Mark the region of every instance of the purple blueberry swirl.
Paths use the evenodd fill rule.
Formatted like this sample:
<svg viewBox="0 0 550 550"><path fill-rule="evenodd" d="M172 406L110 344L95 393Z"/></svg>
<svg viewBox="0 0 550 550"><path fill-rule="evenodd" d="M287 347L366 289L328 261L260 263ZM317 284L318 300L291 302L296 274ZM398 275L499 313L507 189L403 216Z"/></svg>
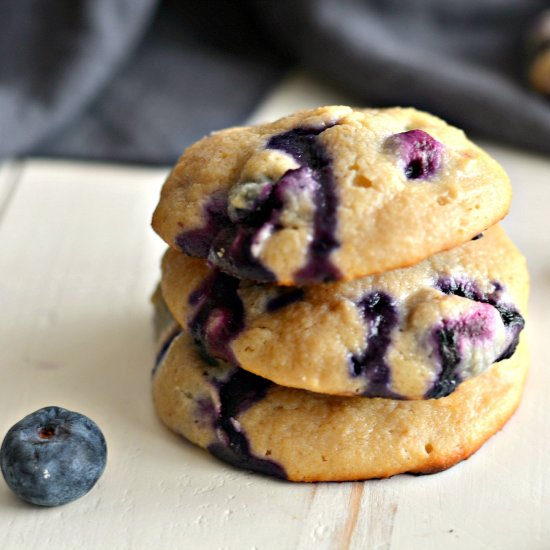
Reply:
<svg viewBox="0 0 550 550"><path fill-rule="evenodd" d="M188 321L188 328L200 350L202 356L208 363L214 358L222 359L234 365L239 365L237 360L231 349L231 342L246 328L245 307L239 294L241 280L216 269L211 272L189 296L188 302L192 312ZM265 303L265 311L271 313L275 312L304 299L305 295L304 289L296 287L274 287Z"/></svg>
<svg viewBox="0 0 550 550"><path fill-rule="evenodd" d="M287 479L287 475L283 467L275 461L255 456L251 451L249 441L238 420L238 416L244 412L251 406L265 397L272 384L272 382L246 371L239 369L234 369L231 375L224 381L214 380L214 385L218 391L219 401L213 425L217 441L208 446L208 450L216 457L234 466L258 472L283 479ZM204 408L204 404L200 405Z"/></svg>
<svg viewBox="0 0 550 550"><path fill-rule="evenodd" d="M390 296L382 292L375 291L369 294L358 303L358 308L364 321L368 326L368 330L365 349L362 353L351 355L350 360L350 372L353 377L364 377L367 382L367 388L362 395L366 397L385 397L397 399L402 397L390 390L391 382L391 370L386 361L385 356L391 343L391 335L398 322L398 313L396 304Z"/></svg>
<svg viewBox="0 0 550 550"><path fill-rule="evenodd" d="M276 277L258 258L264 242L273 234L283 229L282 214L292 203L301 198L312 205L312 237L308 248L306 264L293 275L298 284L333 281L341 278L341 272L330 262L330 255L340 244L336 236L337 217L336 213L338 202L330 158L318 139L318 135L331 126L322 126L317 128L297 128L271 137L266 144L266 149L283 151L292 157L300 167L286 171L278 181L244 182L236 185L227 196L215 196L207 202L204 211L205 224L201 228L180 233L176 239L176 246L189 255L208 258L211 264L230 274L261 282L276 282Z"/></svg>
<svg viewBox="0 0 550 550"><path fill-rule="evenodd" d="M194 312L188 324L191 333L205 357L211 356L221 358L234 364L237 362L231 349L230 344L244 328L244 307L238 294L239 280L215 269L189 297L189 303Z"/></svg>
<svg viewBox="0 0 550 550"><path fill-rule="evenodd" d="M440 326L435 328L433 336L440 364L440 371L438 377L431 388L426 393L425 398L437 398L446 396L456 389L462 380L460 365L462 359L461 348L463 339L489 339L490 324L484 321L483 317L478 311L476 319L461 319L453 321L445 320ZM501 318L507 334L505 349L496 358L495 363L512 357L518 345L520 333L524 327L525 323L524 319L517 309L512 305L502 301L503 287L499 282L493 282L493 291L489 293L483 293L473 280L465 279L457 279L450 277L441 277L435 286L445 294L459 296L495 308Z"/></svg>

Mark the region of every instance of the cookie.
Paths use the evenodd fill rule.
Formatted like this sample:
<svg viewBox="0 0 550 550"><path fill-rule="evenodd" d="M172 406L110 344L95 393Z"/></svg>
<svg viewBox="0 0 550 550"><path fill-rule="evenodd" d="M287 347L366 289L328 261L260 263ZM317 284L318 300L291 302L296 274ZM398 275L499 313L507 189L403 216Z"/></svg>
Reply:
<svg viewBox="0 0 550 550"><path fill-rule="evenodd" d="M286 285L303 285L360 277L412 265L436 253L464 243L497 222L507 213L511 198L510 182L500 166L464 136L463 132L426 113L403 108L354 110L348 107L336 106L304 111L262 126L234 128L209 135L187 149L166 181L153 218L153 228L173 248L195 257L208 259L211 264L236 277Z"/></svg>
<svg viewBox="0 0 550 550"><path fill-rule="evenodd" d="M401 473L433 473L447 468L468 457L505 424L519 404L527 365L523 342L512 358L502 361L483 374L462 384L455 393L443 398L420 401L401 401L388 399L326 396L305 391L286 388L226 363L210 364L200 357L190 335L182 333L173 340L155 372L153 379L154 404L162 421L172 430L221 459L235 466L294 481L340 481L387 477Z"/></svg>
<svg viewBox="0 0 550 550"><path fill-rule="evenodd" d="M453 249L435 255L414 266L350 281L300 287L288 287L244 281L207 266L203 260L188 257L169 249L162 262L162 292L170 310L179 323L190 331L208 355L225 360L281 385L329 394L408 399L426 399L450 394L462 382L483 372L492 364L512 356L524 324L522 313L525 309L528 281L525 260L498 225L486 231L483 236Z"/></svg>

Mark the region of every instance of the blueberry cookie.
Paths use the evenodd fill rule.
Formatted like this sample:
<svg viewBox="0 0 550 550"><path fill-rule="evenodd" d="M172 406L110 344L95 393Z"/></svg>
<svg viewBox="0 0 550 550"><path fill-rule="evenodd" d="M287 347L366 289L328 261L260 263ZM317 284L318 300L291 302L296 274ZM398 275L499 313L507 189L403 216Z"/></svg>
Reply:
<svg viewBox="0 0 550 550"><path fill-rule="evenodd" d="M447 468L468 457L505 424L519 403L527 364L523 342L513 357L500 363L483 374L462 384L455 393L443 398L420 401L404 401L350 397L325 396L301 390L285 388L227 363L206 362L199 354L190 335L183 333L174 339L156 369L153 379L153 396L156 409L163 422L172 430L221 459L235 466L294 481L340 481L387 477L401 473L433 473Z"/></svg>
<svg viewBox="0 0 550 550"><path fill-rule="evenodd" d="M285 285L301 285L355 278L412 265L433 254L464 243L501 219L507 212L511 198L510 182L500 166L465 137L463 132L426 113L400 108L359 110L340 106L304 111L262 126L227 129L207 136L187 149L166 181L153 220L153 227L172 248L206 260L235 277Z"/></svg>
<svg viewBox="0 0 550 550"><path fill-rule="evenodd" d="M162 262L162 292L170 310L179 323L188 329L207 355L224 360L279 384L326 394L355 395L401 399L426 399L448 395L462 382L483 372L492 364L512 356L524 323L523 319L528 283L525 261L498 224L478 238L451 250L434 255L414 266L350 281L299 287L286 287L241 280L208 266L205 262L169 249Z"/></svg>

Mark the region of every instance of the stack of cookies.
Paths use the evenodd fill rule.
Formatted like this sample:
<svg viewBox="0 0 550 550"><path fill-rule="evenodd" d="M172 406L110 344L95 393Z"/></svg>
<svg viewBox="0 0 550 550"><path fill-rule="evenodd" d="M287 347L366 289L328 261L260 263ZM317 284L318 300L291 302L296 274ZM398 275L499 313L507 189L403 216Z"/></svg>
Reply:
<svg viewBox="0 0 550 550"><path fill-rule="evenodd" d="M296 481L352 480L385 477L404 472L429 473L444 469L471 455L509 419L520 401L527 364L523 342L518 345L529 287L525 261L497 222L507 214L511 198L510 182L500 166L456 129L436 117L410 109L355 109L339 106L299 112L267 125L227 129L208 136L187 149L165 183L152 227L170 246L163 259L160 288L155 296L159 349L153 380L153 397L159 416L171 429L233 465Z"/></svg>

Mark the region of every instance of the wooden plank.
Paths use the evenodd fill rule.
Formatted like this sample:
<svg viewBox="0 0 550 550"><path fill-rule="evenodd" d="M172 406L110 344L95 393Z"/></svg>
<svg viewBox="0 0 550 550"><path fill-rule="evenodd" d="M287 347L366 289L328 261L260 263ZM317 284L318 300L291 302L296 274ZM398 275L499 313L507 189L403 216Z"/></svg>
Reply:
<svg viewBox="0 0 550 550"><path fill-rule="evenodd" d="M204 542L206 548L242 548L243 525L268 524L286 526L276 539L294 547L302 510L310 501L311 486L297 486L289 500L287 484L230 469L168 432L155 417L150 399L150 372L154 356L149 298L158 276L158 261L164 246L149 228L149 221L165 171L40 161L28 163L0 228L0 302L3 308L0 317L0 431L3 435L16 420L41 406L56 404L88 414L104 429L109 448L108 467L98 486L84 498L63 508L40 510L23 505L0 483L0 547L4 549L37 548L174 548L184 541ZM249 532L245 547L274 547L273 530L257 528Z"/></svg>
<svg viewBox="0 0 550 550"><path fill-rule="evenodd" d="M549 355L545 336L550 322L550 232L546 210L550 200L550 160L490 145L490 149L511 174L515 187L515 202L505 226L529 258L533 285L528 327L533 363L523 404L511 422L470 460L435 476L404 476L364 483L290 484L231 469L166 431L155 417L149 397L149 373L153 359L150 295L158 276L158 262L164 246L148 226L166 170L77 163L26 161L20 179L0 169L0 192L5 206L0 229L0 435L19 418L42 405L57 404L89 414L104 428L109 447L108 469L96 488L85 498L62 508L41 510L22 504L0 482L0 549L122 548L289 549L462 549L547 549L550 545L550 527L545 514L550 505L550 416L545 397L550 392ZM288 106L298 87L279 104Z"/></svg>

